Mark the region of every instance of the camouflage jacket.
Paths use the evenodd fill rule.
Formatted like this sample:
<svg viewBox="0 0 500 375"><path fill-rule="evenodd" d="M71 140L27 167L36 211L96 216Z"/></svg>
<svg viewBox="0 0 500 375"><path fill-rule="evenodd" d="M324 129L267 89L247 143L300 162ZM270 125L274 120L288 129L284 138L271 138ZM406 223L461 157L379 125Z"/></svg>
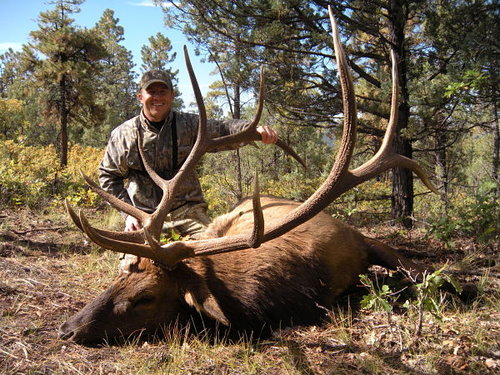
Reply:
<svg viewBox="0 0 500 375"><path fill-rule="evenodd" d="M162 192L147 174L143 167L137 146L137 132L141 131L143 139L143 146L147 159L154 169L161 177L169 179L178 171L195 143L198 125L198 116L193 114L174 112L170 113L160 131L150 124L141 111L141 114L123 123L112 131L104 156L99 167L99 181L103 189L123 200L147 212L153 212L161 200ZM172 210L176 209L187 203L204 203L200 184L194 170L178 191L173 203ZM208 131L211 138L232 134L241 130L250 124L247 120L230 120L224 121L208 120ZM172 124L174 120L177 137L177 164L173 166L174 160L172 143ZM234 149L241 145L233 145L224 149Z"/></svg>

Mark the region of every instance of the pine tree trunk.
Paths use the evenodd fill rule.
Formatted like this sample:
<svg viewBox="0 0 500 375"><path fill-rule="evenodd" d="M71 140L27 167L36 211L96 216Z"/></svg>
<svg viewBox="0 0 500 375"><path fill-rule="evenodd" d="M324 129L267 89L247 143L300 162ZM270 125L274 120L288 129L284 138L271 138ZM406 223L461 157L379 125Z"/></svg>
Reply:
<svg viewBox="0 0 500 375"><path fill-rule="evenodd" d="M447 138L446 127L441 127L438 119L434 125L435 130L436 128L435 141L435 149L436 175L439 182L439 186L438 187L441 193L441 197L445 205L445 214L447 214L449 207L449 201L448 197L449 193L448 168L447 157Z"/></svg>
<svg viewBox="0 0 500 375"><path fill-rule="evenodd" d="M68 111L66 101L66 92L67 94L66 85L66 80L65 76L63 76L60 83L60 88L61 102L59 111L61 136L60 141L60 167L66 167L68 163Z"/></svg>
<svg viewBox="0 0 500 375"><path fill-rule="evenodd" d="M413 178L412 173L409 169L395 168L393 172L392 195L391 199L392 207L391 213L392 217L397 223L401 223L406 228L411 228L413 224L413 219L412 221L414 199L413 190ZM411 142L398 136L395 140L394 147L398 153L411 158L412 154L412 147Z"/></svg>
<svg viewBox="0 0 500 375"><path fill-rule="evenodd" d="M492 173L493 179L498 185L499 179L500 155L500 132L498 120L498 115L497 102L495 101L493 106L494 112L494 133L495 131L494 138L494 144L492 166ZM494 190L495 197L499 198L498 197L499 193L499 189L497 185Z"/></svg>
<svg viewBox="0 0 500 375"><path fill-rule="evenodd" d="M411 141L400 136L402 130L408 127L410 113L407 68L407 52L405 46L405 36L404 31L408 13L407 2L403 0L390 0L389 9L389 25L391 32L391 40L395 48L398 61L400 88L401 96L399 108L399 117L394 144L395 151L411 159L413 151ZM392 197L391 201L392 205L391 210L392 219L400 223L407 228L412 228L413 202L413 179L412 172L406 169L396 168L393 171Z"/></svg>

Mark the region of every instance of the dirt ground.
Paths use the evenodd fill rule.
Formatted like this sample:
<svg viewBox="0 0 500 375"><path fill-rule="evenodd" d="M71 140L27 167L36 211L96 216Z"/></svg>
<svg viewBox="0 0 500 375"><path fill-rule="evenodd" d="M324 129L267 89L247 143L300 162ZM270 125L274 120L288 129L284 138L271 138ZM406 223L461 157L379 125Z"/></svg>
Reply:
<svg viewBox="0 0 500 375"><path fill-rule="evenodd" d="M477 250L478 245L465 241L459 250L447 251L434 242L416 234L396 235L391 229L373 228L367 231L406 251L414 260L440 266L446 261L464 266L455 270L455 276L462 282L479 282L487 278L484 295L490 298L470 306L459 305L440 322L428 317L421 337L412 337L412 321L402 313L395 312L388 323L387 313L368 311L352 311L345 307L332 315L331 322L319 327L297 327L284 330L268 341L256 343L209 343L200 339L141 341L118 345L107 345L91 348L60 340L57 336L57 327L105 288L115 276L116 256L92 247L70 223L63 212L47 214L22 208L0 211L0 374L9 374L294 374L492 374L500 372L500 312L498 308L498 281L500 274L497 263L496 249Z"/></svg>

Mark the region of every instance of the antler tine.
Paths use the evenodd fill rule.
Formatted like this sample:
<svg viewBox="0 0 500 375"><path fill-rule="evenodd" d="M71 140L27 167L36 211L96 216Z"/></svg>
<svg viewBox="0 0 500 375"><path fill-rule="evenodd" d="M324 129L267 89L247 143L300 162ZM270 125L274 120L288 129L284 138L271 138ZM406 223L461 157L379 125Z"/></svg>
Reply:
<svg viewBox="0 0 500 375"><path fill-rule="evenodd" d="M81 230L85 232L90 239L99 246L106 249L121 253L126 253L151 259L170 268L174 268L179 259L184 259L195 255L192 249L186 246L178 246L174 249L170 251L164 251L158 241L152 236L146 227L142 231L128 232L120 232L123 234L136 234L135 238L139 233L141 238L137 238L139 242L133 242L130 237L125 239L116 238L112 238L107 234L119 234L115 232L105 233L92 227L82 212L79 213L78 220L74 220ZM76 213L70 207L72 219ZM142 233L144 233L147 243L142 239Z"/></svg>
<svg viewBox="0 0 500 375"><path fill-rule="evenodd" d="M141 243L137 243L126 241L121 241L116 239L112 239L108 237L103 235L90 225L85 217L81 211L79 218L84 231L91 240L99 246L116 252L132 254L141 257L145 257L153 259L155 255L147 244Z"/></svg>
<svg viewBox="0 0 500 375"><path fill-rule="evenodd" d="M257 126L260 121L264 107L265 95L265 82L264 67L261 65L259 77L259 88L257 109L253 119L250 125L242 131L236 134L229 135L215 138L208 141L208 146L207 150L217 149L223 145L240 143L261 140L261 135L256 130ZM276 146L281 148L284 152L292 157L305 168L307 168L306 164L302 158L288 145L279 138L276 142Z"/></svg>
<svg viewBox="0 0 500 375"><path fill-rule="evenodd" d="M135 217L143 221L145 221L149 215L137 208L121 200L115 196L107 192L100 187L91 179L81 171L80 172L82 176L90 188L96 193L100 196L112 206L118 210Z"/></svg>
<svg viewBox="0 0 500 375"><path fill-rule="evenodd" d="M193 88L199 111L199 124L196 142L186 160L175 176L170 180L166 180L159 176L150 165L145 156L142 146L142 135L139 131L139 149L144 166L148 174L153 180L163 191L163 196L157 208L151 215L150 222L146 225L143 224L146 232L151 235L151 238L159 239L164 219L167 214L171 209L176 187L185 178L186 174L193 170L196 164L206 151L207 147L207 119L205 107L201 93L189 56L186 45L184 48L184 52L186 64Z"/></svg>
<svg viewBox="0 0 500 375"><path fill-rule="evenodd" d="M287 154L292 157L298 162L307 170L307 166L305 162L290 146L280 139L278 139L275 145L279 147Z"/></svg>
<svg viewBox="0 0 500 375"><path fill-rule="evenodd" d="M392 147L393 142L396 132L396 127L398 122L399 106L398 108L399 100L399 74L397 66L398 62L395 50L392 47L390 51L391 61L391 76L392 80L391 95L391 100L390 115L389 120L380 150L386 150Z"/></svg>
<svg viewBox="0 0 500 375"><path fill-rule="evenodd" d="M342 186L344 177L350 174L348 169L354 148L356 136L357 114L354 89L343 47L341 43L336 21L329 6L329 16L331 21L333 42L338 72L342 95L344 116L344 123L341 141L335 160L329 175L320 187L301 205L289 214L281 221L276 223L264 236L265 241L275 238L285 233L316 215L335 199L339 195L338 190Z"/></svg>
<svg viewBox="0 0 500 375"><path fill-rule="evenodd" d="M110 239L114 239L122 241L127 241L137 243L143 243L144 241L141 231L125 232L117 232L104 230L93 228L94 231L100 235L106 237ZM66 210L72 219L75 224L81 231L85 232L84 228L81 222L80 217L74 210L67 200L65 200L64 203Z"/></svg>
<svg viewBox="0 0 500 375"><path fill-rule="evenodd" d="M209 141L208 149L210 150L219 148L223 145L232 144L236 144L244 142L255 141L262 139L260 135L256 130L258 124L260 120L263 110L264 101L265 93L265 83L264 70L262 65L260 69L259 82L259 92L257 109L253 119L250 125L240 132L233 134L215 138L210 140Z"/></svg>
<svg viewBox="0 0 500 375"><path fill-rule="evenodd" d="M207 120L206 110L204 104L203 98L199 87L197 79L192 66L188 52L187 46L184 46L184 53L186 65L193 89L195 97L199 112L199 120L200 124L206 124Z"/></svg>
<svg viewBox="0 0 500 375"><path fill-rule="evenodd" d="M184 52L187 70L189 74L199 113L199 123L197 137L196 141L189 155L176 175L173 179L177 180L182 178L182 177L187 171L191 171L199 160L208 149L209 140L207 138L207 119L206 110L201 92L199 88L198 82L192 66L186 45L184 48Z"/></svg>
<svg viewBox="0 0 500 375"><path fill-rule="evenodd" d="M156 210L151 214L147 214L146 220L141 221L145 232L147 231L152 234L155 238L159 239L160 237L164 219L166 215L170 210L172 205L173 200L172 185L171 181L161 178L151 166L145 154L143 147L143 140L141 131L138 131L138 141L137 139L139 153L145 169L148 174L158 187L160 187L163 193L162 198Z"/></svg>
<svg viewBox="0 0 500 375"><path fill-rule="evenodd" d="M250 128L255 129L260 121L262 114L264 105L265 97L265 84L264 67L262 66L260 67L259 78L259 85L258 102L257 109L252 122L249 127Z"/></svg>
<svg viewBox="0 0 500 375"><path fill-rule="evenodd" d="M141 131L138 131L137 145L138 147L139 153L145 169L147 173L150 177L155 183L159 187L163 190L168 187L168 181L160 177L152 167L147 158L144 151L143 144L143 136Z"/></svg>
<svg viewBox="0 0 500 375"><path fill-rule="evenodd" d="M391 59L392 93L390 117L381 147L375 155L368 161L359 167L353 170L345 181L342 192L349 190L353 186L355 186L389 169L396 167L400 167L410 169L418 176L428 189L437 194L440 194L428 177L426 173L423 169L416 161L396 153L393 148L393 141L395 136L398 119L399 85L399 78L397 66L398 63L395 50L391 49Z"/></svg>
<svg viewBox="0 0 500 375"><path fill-rule="evenodd" d="M258 248L263 241L264 233L264 218L260 200L260 191L257 172L255 172L254 179L255 181L253 199L253 211L254 221L253 230L248 243L251 248Z"/></svg>
<svg viewBox="0 0 500 375"><path fill-rule="evenodd" d="M93 228L84 217L83 213L77 215L67 200L65 200L65 206L68 213L77 227L86 233L91 233L101 240L106 238L107 244L107 248L117 251L123 246L123 243L127 243L136 245L144 242L142 231L118 232L104 230ZM115 208L137 218L143 222L149 221L150 215L123 201L105 191L94 183L94 182L80 170L82 176L90 188ZM84 226L83 220L86 222Z"/></svg>
<svg viewBox="0 0 500 375"><path fill-rule="evenodd" d="M397 64L395 51L391 51L392 63L391 73L393 82L392 87L391 109L390 118L381 148L372 159L352 171L347 170L350 160L355 141L356 124L357 120L354 90L345 55L341 44L333 11L329 5L329 16L331 23L334 48L342 91L344 114L344 128L340 148L335 162L327 179L313 195L294 211L283 219L283 223L278 223L264 235L264 240L267 241L289 231L292 228L304 222L325 208L336 198L353 187L393 167L411 168L433 192L437 192L423 170L415 161L395 153L392 148L392 143L396 129L398 113L399 91L399 85Z"/></svg>

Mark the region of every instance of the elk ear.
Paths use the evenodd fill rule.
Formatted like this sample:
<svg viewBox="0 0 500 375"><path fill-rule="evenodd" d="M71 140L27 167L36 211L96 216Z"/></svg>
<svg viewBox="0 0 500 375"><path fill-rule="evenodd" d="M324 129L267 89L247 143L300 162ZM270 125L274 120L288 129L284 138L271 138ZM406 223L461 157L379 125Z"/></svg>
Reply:
<svg viewBox="0 0 500 375"><path fill-rule="evenodd" d="M141 257L136 256L131 254L122 254L121 253L119 267L118 265L119 274L121 274L125 273L125 274L137 272L139 268L139 264L141 261Z"/></svg>
<svg viewBox="0 0 500 375"><path fill-rule="evenodd" d="M230 324L228 320L219 305L217 301L214 297L210 292L206 286L199 286L194 290L190 290L185 292L184 297L186 302L191 306L195 307L198 311L223 324L227 326Z"/></svg>

